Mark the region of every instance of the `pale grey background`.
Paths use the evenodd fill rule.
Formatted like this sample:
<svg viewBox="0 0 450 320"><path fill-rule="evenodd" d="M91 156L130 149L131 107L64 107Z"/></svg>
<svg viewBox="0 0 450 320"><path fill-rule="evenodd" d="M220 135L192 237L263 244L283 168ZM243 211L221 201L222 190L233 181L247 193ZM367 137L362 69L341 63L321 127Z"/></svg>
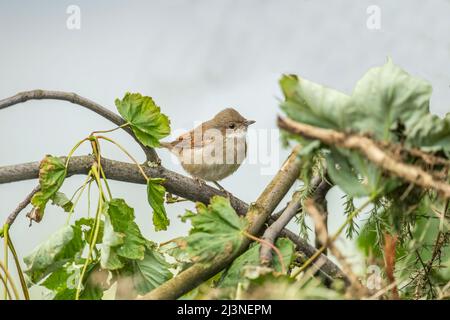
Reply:
<svg viewBox="0 0 450 320"><path fill-rule="evenodd" d="M441 0L367 1L268 1L0 1L0 99L24 90L45 89L73 91L115 110L113 100L128 91L151 95L171 119L173 129L190 128L194 122L208 119L223 107L234 106L245 116L256 120L255 129L276 128L274 121L278 111L277 99L280 95L277 82L282 73L294 73L349 93L356 82L369 67L383 64L388 56L411 73L426 79L433 84L432 111L442 115L450 110L450 2ZM95 129L107 129L113 127L107 121L88 111L63 102L41 101L31 102L0 111L0 165L40 160L46 153L65 156L76 141ZM155 233L151 224L151 211L145 201L145 186L111 182L114 195L125 198L135 209L138 222L148 237L156 241L166 240L185 233L188 228L175 217L193 204L169 205L168 210L172 223L168 231ZM64 223L66 215L50 205L43 222L29 229L24 211L10 231L21 257ZM232 177L225 180L223 185L245 201L253 201L272 177L260 174L260 164L246 164ZM0 185L0 216L1 222L35 185L35 180L17 183ZM342 221L340 192L334 189L330 194L331 230ZM81 9L81 30L67 30L66 25L66 7L76 3ZM367 15L366 10L369 5L378 5L381 9L381 30L369 30L366 26ZM113 137L125 145L140 160L144 160L141 151L125 133L113 133ZM69 194L83 181L84 177L72 177L65 184L62 190ZM181 166L172 162L166 151L160 151L163 162L168 168L182 172ZM127 160L113 148L104 146L106 157ZM84 210L77 210L76 217L86 214ZM280 151L280 160L286 156L287 151ZM90 151L86 146L78 154ZM79 208L85 208L83 201Z"/></svg>

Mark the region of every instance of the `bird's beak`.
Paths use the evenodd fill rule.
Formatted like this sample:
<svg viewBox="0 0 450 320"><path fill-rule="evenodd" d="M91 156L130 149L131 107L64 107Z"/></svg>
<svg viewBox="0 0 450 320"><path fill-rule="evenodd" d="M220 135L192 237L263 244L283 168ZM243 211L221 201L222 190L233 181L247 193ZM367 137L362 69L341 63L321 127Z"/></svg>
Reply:
<svg viewBox="0 0 450 320"><path fill-rule="evenodd" d="M246 120L245 122L246 126L248 126L255 123L257 121L251 120Z"/></svg>

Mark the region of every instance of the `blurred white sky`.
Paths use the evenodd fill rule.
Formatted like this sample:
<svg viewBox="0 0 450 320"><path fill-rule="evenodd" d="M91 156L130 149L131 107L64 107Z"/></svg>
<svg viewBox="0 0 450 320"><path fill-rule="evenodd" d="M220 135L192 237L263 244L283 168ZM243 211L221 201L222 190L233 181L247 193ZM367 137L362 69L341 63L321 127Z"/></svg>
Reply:
<svg viewBox="0 0 450 320"><path fill-rule="evenodd" d="M450 2L445 0L351 1L324 0L196 1L15 1L0 1L0 99L24 90L41 89L72 91L95 101L115 111L114 99L129 91L152 96L171 119L173 129L190 129L196 122L206 120L225 107L233 106L248 118L256 120L255 129L276 129L277 99L280 95L277 81L282 73L295 73L309 79L349 93L356 82L369 67L383 64L388 56L409 72L430 81L434 87L431 110L441 116L450 110L450 18ZM93 130L112 128L111 124L91 112L63 102L49 101L34 101L0 111L0 165L40 160L45 154L66 155L76 141ZM150 239L160 241L182 235L188 228L175 217L193 204L179 204L167 206L172 223L168 231L155 233L151 224L151 210L145 201L145 186L112 182L113 195L124 198L134 207L139 225ZM44 221L29 228L24 211L10 231L22 256L65 223L65 214L49 205ZM245 164L236 174L224 181L223 185L245 201L252 202L271 179L271 175L261 175L261 164ZM0 185L0 222L6 217L35 185L36 180ZM331 230L342 221L340 191L334 189L329 195ZM66 8L73 4L81 8L81 30L68 30L66 26ZM368 30L366 8L376 4L381 10L381 30ZM113 137L126 146L140 160L144 160L139 148L125 133L113 133ZM72 177L64 184L63 191L70 195L85 177ZM178 172L183 172L165 151L159 151L165 166ZM126 160L118 151L105 145L104 152L107 157ZM284 149L280 154L280 162L288 154ZM83 148L78 154L89 153L89 148ZM82 210L76 210L77 217L86 213ZM78 208L85 208L85 201Z"/></svg>

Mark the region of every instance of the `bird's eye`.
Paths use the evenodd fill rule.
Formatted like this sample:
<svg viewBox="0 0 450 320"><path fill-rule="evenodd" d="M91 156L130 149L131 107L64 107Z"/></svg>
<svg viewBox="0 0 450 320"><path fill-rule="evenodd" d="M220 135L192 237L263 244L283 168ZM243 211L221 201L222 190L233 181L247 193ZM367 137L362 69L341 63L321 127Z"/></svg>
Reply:
<svg viewBox="0 0 450 320"><path fill-rule="evenodd" d="M235 124L233 123L232 122L229 126L230 129L234 129L235 128Z"/></svg>

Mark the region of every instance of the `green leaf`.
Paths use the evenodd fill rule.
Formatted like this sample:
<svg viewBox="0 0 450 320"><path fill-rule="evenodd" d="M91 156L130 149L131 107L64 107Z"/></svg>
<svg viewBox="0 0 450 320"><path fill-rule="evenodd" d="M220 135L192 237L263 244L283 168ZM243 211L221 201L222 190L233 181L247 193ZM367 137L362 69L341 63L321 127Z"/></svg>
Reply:
<svg viewBox="0 0 450 320"><path fill-rule="evenodd" d="M59 158L48 155L40 162L39 176L40 190L32 197L31 201L32 205L38 209L40 216L41 219L47 203L54 196L61 186L66 176L66 170L64 162Z"/></svg>
<svg viewBox="0 0 450 320"><path fill-rule="evenodd" d="M53 300L71 300L75 299L76 291L76 285L78 284L79 274L76 277L76 270L80 270L77 268L72 267L74 266L67 265L56 270L51 273L42 283L42 285L53 292Z"/></svg>
<svg viewBox="0 0 450 320"><path fill-rule="evenodd" d="M330 177L334 184L339 186L344 192L350 196L355 197L360 197L368 195L368 190L362 185L357 173L354 170L348 160L340 153L336 150L334 150L326 155L327 171Z"/></svg>
<svg viewBox="0 0 450 320"><path fill-rule="evenodd" d="M158 252L147 248L145 252L144 260L138 260L133 262L133 275L132 277L134 286L138 294L142 295L147 293L159 286L171 278L172 278L172 274L169 269L170 268L170 264L166 262L163 256Z"/></svg>
<svg viewBox="0 0 450 320"><path fill-rule="evenodd" d="M134 220L134 210L126 204L123 199L112 199L107 205L107 209L105 213L104 232L101 248L101 264L102 268L111 270L120 269L124 264L120 257L134 260L136 259L143 260L147 241L142 235L137 225Z"/></svg>
<svg viewBox="0 0 450 320"><path fill-rule="evenodd" d="M217 255L234 253L240 246L244 237L242 231L246 229L247 223L245 219L238 216L233 208L232 208L228 199L218 196L214 196L211 200L210 206L206 206L200 203L197 204L197 214L189 213L185 217L191 221L192 227L189 236L184 239L187 245L187 251L194 260L203 261L211 260Z"/></svg>
<svg viewBox="0 0 450 320"><path fill-rule="evenodd" d="M74 300L76 296L76 290L81 272L82 265L66 264L66 265L51 273L42 283L42 285L53 292L53 300ZM108 272L100 269L98 263L95 262L88 265L86 271L80 296L80 300L101 300L103 296L103 292L107 287L106 283L108 276Z"/></svg>
<svg viewBox="0 0 450 320"><path fill-rule="evenodd" d="M167 216L164 205L164 199L166 190L162 184L164 181L164 179L158 178L149 178L147 185L147 198L149 203L153 209L153 222L156 231L166 230L170 223L170 221Z"/></svg>
<svg viewBox="0 0 450 320"><path fill-rule="evenodd" d="M85 218L83 217L76 221L75 224L78 227L80 227L83 233L83 237L86 242L90 244L95 221L95 219L93 218ZM104 223L101 219L99 222L100 224L96 243L97 244L103 243L102 242L104 231Z"/></svg>
<svg viewBox="0 0 450 320"><path fill-rule="evenodd" d="M450 156L450 112L443 119L435 115L429 114L423 117L421 121L419 121L409 130L406 142L409 146L421 148L423 150L427 152L431 152L444 151L449 158Z"/></svg>
<svg viewBox="0 0 450 320"><path fill-rule="evenodd" d="M56 192L51 199L52 200L52 204L60 207L64 209L65 212L70 212L73 206L73 204L64 193L60 192Z"/></svg>
<svg viewBox="0 0 450 320"><path fill-rule="evenodd" d="M138 93L126 93L122 100L116 99L115 103L118 110L121 115L130 125L134 133L140 142L145 145L151 147L155 147L159 146L159 140L169 135L170 133L170 122L167 116L160 112L160 108L156 105L151 97L143 96Z"/></svg>
<svg viewBox="0 0 450 320"><path fill-rule="evenodd" d="M432 90L428 82L412 76L397 66L389 59L383 66L370 69L356 85L353 92L351 107L347 110L346 115L348 119L348 124L352 127L363 133L372 133L377 139L384 140L393 140L393 130L397 130L400 123L405 126L406 132L414 125L423 119L424 116L429 113L429 102Z"/></svg>
<svg viewBox="0 0 450 320"><path fill-rule="evenodd" d="M294 120L319 127L337 129L345 127L345 115L344 111L348 106L351 101L349 96L337 91L312 82L305 79L301 79L293 75L289 76L283 76L280 81L280 85L285 97L286 101L281 103L281 108L288 116Z"/></svg>
<svg viewBox="0 0 450 320"><path fill-rule="evenodd" d="M37 283L42 279L50 272L57 269L68 261L74 259L75 256L80 253L85 244L82 240L82 233L80 228L75 226L67 226L62 228L50 236L50 238L45 241L36 248L27 256L23 259L26 265L25 273L29 276L32 283Z"/></svg>
<svg viewBox="0 0 450 320"><path fill-rule="evenodd" d="M219 283L219 287L230 287L235 285L242 280L242 272L246 266L259 266L260 264L259 255L261 244L256 243L236 259L223 275ZM276 242L276 247L280 250L283 260L284 265L287 267L290 265L294 258L295 246L293 242L286 238L279 238ZM273 257L273 268L280 273L282 269L278 256L274 252Z"/></svg>

